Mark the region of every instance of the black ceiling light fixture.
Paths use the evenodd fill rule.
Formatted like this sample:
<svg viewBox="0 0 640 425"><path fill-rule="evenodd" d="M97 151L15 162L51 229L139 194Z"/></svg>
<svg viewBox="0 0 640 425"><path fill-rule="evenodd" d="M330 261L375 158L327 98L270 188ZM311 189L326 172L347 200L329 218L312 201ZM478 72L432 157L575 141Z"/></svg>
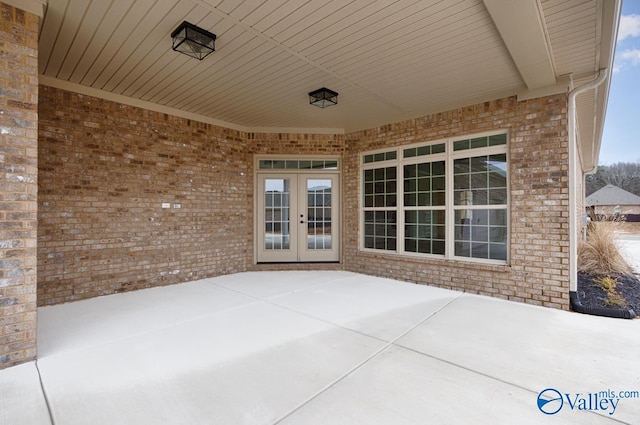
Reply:
<svg viewBox="0 0 640 425"><path fill-rule="evenodd" d="M215 51L215 45L216 35L186 21L184 21L171 34L173 42L172 49L176 51L197 59L201 60Z"/></svg>
<svg viewBox="0 0 640 425"><path fill-rule="evenodd" d="M309 101L311 105L317 106L321 108L325 108L329 106L337 104L337 99L338 93L324 87L317 90L313 91L309 93Z"/></svg>

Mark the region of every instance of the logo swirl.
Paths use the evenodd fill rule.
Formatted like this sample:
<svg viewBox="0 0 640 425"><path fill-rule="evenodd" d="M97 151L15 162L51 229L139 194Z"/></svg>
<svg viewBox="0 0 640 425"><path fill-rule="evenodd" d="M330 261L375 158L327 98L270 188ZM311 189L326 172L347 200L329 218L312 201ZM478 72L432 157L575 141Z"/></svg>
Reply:
<svg viewBox="0 0 640 425"><path fill-rule="evenodd" d="M549 415L553 415L559 412L562 408L564 403L562 395L559 391L553 388L547 388L542 391L538 394L537 401L537 405L539 410L543 413Z"/></svg>

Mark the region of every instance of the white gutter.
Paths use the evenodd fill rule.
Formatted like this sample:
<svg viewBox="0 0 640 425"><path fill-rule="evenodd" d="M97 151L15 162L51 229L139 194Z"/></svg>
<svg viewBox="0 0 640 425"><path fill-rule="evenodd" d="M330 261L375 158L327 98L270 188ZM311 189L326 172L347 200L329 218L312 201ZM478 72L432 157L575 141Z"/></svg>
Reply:
<svg viewBox="0 0 640 425"><path fill-rule="evenodd" d="M576 99L578 95L587 91L594 89L607 80L608 73L608 68L601 69L598 77L587 83L570 91L568 98L568 132L569 154L569 165L568 169L569 177L569 254L570 252L569 264L570 292L577 292L577 257L578 235L578 223L577 202L578 198L577 189L577 173L578 169L577 158L577 144L576 119Z"/></svg>

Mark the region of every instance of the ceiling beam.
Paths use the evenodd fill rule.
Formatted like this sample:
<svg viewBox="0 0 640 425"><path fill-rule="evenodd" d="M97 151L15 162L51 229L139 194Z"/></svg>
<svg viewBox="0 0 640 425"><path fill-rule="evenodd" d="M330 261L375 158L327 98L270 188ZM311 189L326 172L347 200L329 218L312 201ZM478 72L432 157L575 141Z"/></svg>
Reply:
<svg viewBox="0 0 640 425"><path fill-rule="evenodd" d="M505 44L524 82L529 90L533 90L557 84L551 53L547 41L547 35L537 0L483 0L485 5Z"/></svg>
<svg viewBox="0 0 640 425"><path fill-rule="evenodd" d="M47 0L2 0L2 3L15 7L22 10L36 15L40 17L40 18L44 17L44 11L47 4Z"/></svg>

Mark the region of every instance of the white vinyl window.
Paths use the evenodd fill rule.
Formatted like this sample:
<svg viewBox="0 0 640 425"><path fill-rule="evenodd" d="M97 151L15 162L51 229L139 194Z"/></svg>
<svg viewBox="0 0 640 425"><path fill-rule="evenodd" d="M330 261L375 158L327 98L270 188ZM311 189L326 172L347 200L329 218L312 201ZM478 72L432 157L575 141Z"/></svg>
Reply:
<svg viewBox="0 0 640 425"><path fill-rule="evenodd" d="M508 182L507 133L501 132L462 138L449 139L365 153L361 156L362 184L361 249L411 256L423 256L481 261L505 264L508 260Z"/></svg>
<svg viewBox="0 0 640 425"><path fill-rule="evenodd" d="M366 165L363 171L363 189L364 197L363 201L364 209L363 220L364 247L368 248L395 251L397 247L397 205L398 193L397 188L398 184L397 155L397 151L388 151L363 156L363 161Z"/></svg>

